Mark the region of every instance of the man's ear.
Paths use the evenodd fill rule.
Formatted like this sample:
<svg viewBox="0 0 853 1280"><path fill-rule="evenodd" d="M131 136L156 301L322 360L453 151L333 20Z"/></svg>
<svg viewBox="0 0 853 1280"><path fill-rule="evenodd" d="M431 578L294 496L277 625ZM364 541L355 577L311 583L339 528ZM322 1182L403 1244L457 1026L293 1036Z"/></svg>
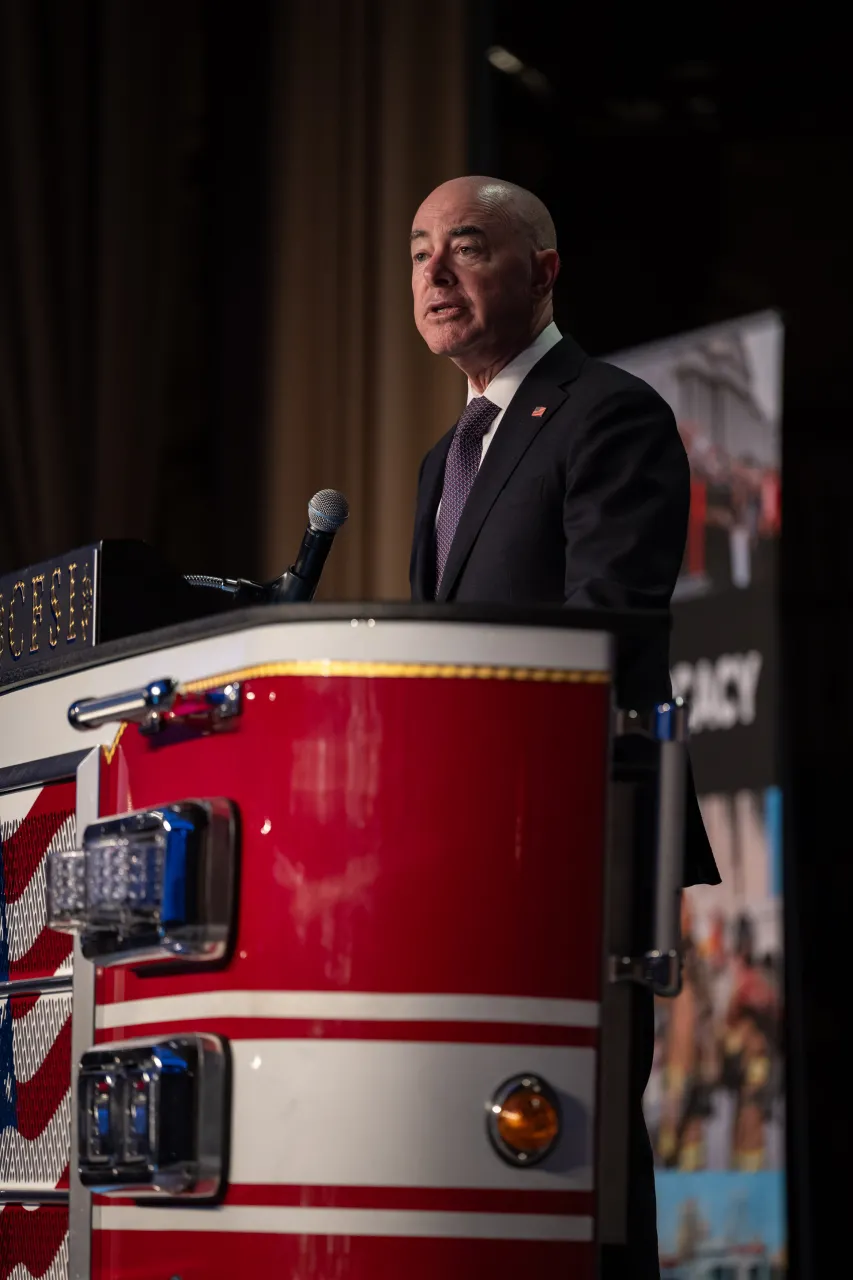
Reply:
<svg viewBox="0 0 853 1280"><path fill-rule="evenodd" d="M532 283L534 291L537 297L545 297L552 292L560 271L561 265L559 255L556 249L545 249L543 250L535 250L533 254L533 274Z"/></svg>

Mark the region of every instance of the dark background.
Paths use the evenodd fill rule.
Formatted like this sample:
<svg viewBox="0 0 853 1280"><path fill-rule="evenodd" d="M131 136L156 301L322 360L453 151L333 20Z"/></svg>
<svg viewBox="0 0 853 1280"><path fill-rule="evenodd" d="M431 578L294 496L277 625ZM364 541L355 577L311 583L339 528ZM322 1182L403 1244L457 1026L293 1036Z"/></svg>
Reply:
<svg viewBox="0 0 853 1280"><path fill-rule="evenodd" d="M270 170L269 131L273 77L270 0L254 0L242 13L204 0L68 0L0 0L0 565L9 571L102 536L146 537L183 568L238 575L255 570L262 531L257 496L250 479L260 466L267 328Z"/></svg>
<svg viewBox="0 0 853 1280"><path fill-rule="evenodd" d="M474 151L477 167L534 188L550 206L558 229L563 267L557 295L557 319L589 350L599 355L766 308L779 309L786 327L783 411L783 525L780 592L782 729L779 742L785 800L790 1102L788 1175L792 1210L792 1275L832 1275L850 1247L849 1211L843 1189L852 1179L847 1135L853 1132L853 1090L845 1051L849 920L853 894L853 862L846 837L851 825L849 723L851 712L851 477L851 344L853 340L853 209L848 52L825 7L770 10L751 5L672 10L664 20L646 6L599 4L582 8L505 1L479 8L479 45L504 47L546 81L491 69L480 81L480 129Z"/></svg>
<svg viewBox="0 0 853 1280"><path fill-rule="evenodd" d="M786 326L783 452L784 513L780 589L783 784L786 798L791 1101L790 1156L794 1275L834 1275L836 1253L849 1257L849 1136L853 1130L853 1093L846 1052L848 914L853 903L849 745L851 717L851 343L853 339L852 193L849 132L849 47L830 8L723 6L657 11L649 6L472 0L468 6L469 118L457 124L468 140L471 168L531 186L554 212L563 263L556 318L589 352L603 354L766 308L780 309ZM192 0L141 5L112 0L0 0L0 562L10 570L96 536L145 534L185 569L258 576L263 555L258 488L268 357L270 198L275 176L268 139L275 77L269 55L272 18L290 5L261 0L237 7ZM417 19L426 94L442 95L443 34L428 5ZM382 3L364 0L368 29L381 33ZM497 45L522 65L500 71L487 56ZM331 68L346 51L329 47Z"/></svg>

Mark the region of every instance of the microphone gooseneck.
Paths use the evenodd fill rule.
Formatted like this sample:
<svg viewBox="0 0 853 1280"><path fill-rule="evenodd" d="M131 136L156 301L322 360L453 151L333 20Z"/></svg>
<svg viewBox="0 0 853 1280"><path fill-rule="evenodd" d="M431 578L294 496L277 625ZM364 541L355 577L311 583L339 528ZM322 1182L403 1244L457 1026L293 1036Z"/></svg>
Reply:
<svg viewBox="0 0 853 1280"><path fill-rule="evenodd" d="M265 590L264 586L245 579L226 579L204 574L184 575L184 581L193 588L214 592L223 597L230 597L235 604L246 605L253 603L262 603L265 597Z"/></svg>
<svg viewBox="0 0 853 1280"><path fill-rule="evenodd" d="M308 505L308 524L294 562L282 576L264 585L243 579L225 579L209 575L184 575L184 581L191 587L204 593L210 593L218 600L239 607L260 603L310 601L315 594L324 565L336 533L347 520L349 513L348 503L344 495L334 489L324 489L314 494Z"/></svg>

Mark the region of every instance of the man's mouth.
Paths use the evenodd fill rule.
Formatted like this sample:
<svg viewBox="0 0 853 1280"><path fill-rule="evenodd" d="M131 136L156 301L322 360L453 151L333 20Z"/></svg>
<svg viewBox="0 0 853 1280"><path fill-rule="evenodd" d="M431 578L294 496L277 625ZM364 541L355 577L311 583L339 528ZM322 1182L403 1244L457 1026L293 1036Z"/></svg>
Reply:
<svg viewBox="0 0 853 1280"><path fill-rule="evenodd" d="M463 309L461 304L448 302L444 303L435 303L430 305L428 309L428 313L435 316L451 316L460 313Z"/></svg>

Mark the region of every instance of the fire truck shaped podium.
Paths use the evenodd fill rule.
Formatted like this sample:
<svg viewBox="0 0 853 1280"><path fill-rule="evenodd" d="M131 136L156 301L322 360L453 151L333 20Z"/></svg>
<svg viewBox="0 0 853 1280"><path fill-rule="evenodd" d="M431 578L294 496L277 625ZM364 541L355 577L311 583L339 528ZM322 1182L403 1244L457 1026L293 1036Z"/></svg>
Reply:
<svg viewBox="0 0 853 1280"><path fill-rule="evenodd" d="M278 606L218 614L146 631L138 620L170 594L149 573L134 621L111 630L105 548L0 581L0 1054L0 1276L119 1280L281 1275L297 1280L466 1280L473 1276L594 1277L598 1244L622 1239L627 1169L628 983L672 995L678 987L678 897L683 853L684 711L674 704L617 714L613 706L614 636L627 622L612 615L481 611L431 606ZM643 733L654 745L643 772L617 771L615 749L624 733ZM638 908L637 850L655 872Z"/></svg>

